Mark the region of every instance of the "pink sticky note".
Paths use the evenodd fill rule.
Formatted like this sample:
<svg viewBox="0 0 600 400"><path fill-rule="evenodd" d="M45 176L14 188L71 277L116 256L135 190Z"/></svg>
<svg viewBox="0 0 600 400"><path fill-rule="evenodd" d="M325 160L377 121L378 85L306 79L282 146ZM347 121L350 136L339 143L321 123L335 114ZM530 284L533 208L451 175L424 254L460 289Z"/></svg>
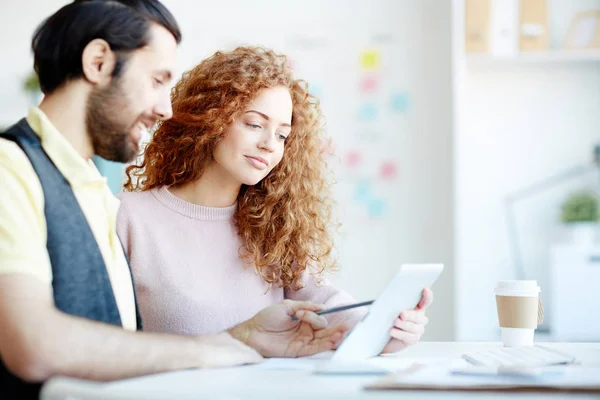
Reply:
<svg viewBox="0 0 600 400"><path fill-rule="evenodd" d="M322 148L321 150L324 154L329 156L334 154L335 152L335 147L332 140L330 139L326 140L328 141L323 142Z"/></svg>
<svg viewBox="0 0 600 400"><path fill-rule="evenodd" d="M386 179L390 179L394 178L397 174L397 167L395 163L391 162L383 162L380 168L380 174L382 178Z"/></svg>
<svg viewBox="0 0 600 400"><path fill-rule="evenodd" d="M358 152L351 152L347 154L346 159L346 164L351 167L356 166L360 163L362 158L360 153Z"/></svg>
<svg viewBox="0 0 600 400"><path fill-rule="evenodd" d="M377 79L374 77L370 76L365 78L361 81L361 91L367 93L371 93L376 91L377 89Z"/></svg>

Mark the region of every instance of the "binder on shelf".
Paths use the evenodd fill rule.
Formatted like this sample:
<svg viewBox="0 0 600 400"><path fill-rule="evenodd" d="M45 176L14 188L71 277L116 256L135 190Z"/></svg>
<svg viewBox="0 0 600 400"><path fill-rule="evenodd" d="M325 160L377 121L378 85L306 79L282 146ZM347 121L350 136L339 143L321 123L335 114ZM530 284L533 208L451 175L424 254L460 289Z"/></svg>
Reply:
<svg viewBox="0 0 600 400"><path fill-rule="evenodd" d="M538 51L543 51L548 50L548 11L547 0L520 0L519 40L519 48L521 52Z"/></svg>
<svg viewBox="0 0 600 400"><path fill-rule="evenodd" d="M487 53L489 50L489 30L490 2L491 0L466 0L465 7L465 49L466 53Z"/></svg>

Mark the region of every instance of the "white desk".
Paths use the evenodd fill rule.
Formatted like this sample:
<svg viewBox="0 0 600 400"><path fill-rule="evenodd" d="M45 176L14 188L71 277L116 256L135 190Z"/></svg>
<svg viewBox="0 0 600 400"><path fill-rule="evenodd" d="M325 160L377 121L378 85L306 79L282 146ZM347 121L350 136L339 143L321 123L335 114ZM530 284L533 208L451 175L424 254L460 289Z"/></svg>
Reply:
<svg viewBox="0 0 600 400"><path fill-rule="evenodd" d="M197 400L280 399L410 399L424 399L474 399L487 398L538 399L555 397L548 394L469 393L463 392L417 392L395 391L391 392L363 391L362 386L380 378L376 376L331 376L315 375L308 371L296 370L265 370L258 366L205 370L187 370L101 384L63 378L54 378L45 384L41 400L110 400L133 399L155 400L172 399L182 400L193 399ZM500 345L487 343L453 343L425 342L407 349L395 355L386 357L386 362L398 362L399 367L405 365L408 361L435 362L449 362L453 359L457 359L465 352ZM571 353L587 366L600 366L600 343L575 343L571 344L547 343L547 346ZM573 395L568 397L580 399L599 399L600 395ZM566 394L561 394L557 397L566 398Z"/></svg>

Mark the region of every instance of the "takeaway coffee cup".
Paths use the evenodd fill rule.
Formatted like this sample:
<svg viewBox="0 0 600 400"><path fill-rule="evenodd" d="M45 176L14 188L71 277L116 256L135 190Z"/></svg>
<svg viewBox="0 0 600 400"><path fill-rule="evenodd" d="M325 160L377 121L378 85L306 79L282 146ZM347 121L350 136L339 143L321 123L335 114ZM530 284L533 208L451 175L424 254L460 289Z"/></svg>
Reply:
<svg viewBox="0 0 600 400"><path fill-rule="evenodd" d="M540 288L535 280L514 280L510 281L499 281L496 286L495 290L498 318L502 333L502 341L505 347L532 346L534 341L534 332L543 317L543 311L539 298Z"/></svg>

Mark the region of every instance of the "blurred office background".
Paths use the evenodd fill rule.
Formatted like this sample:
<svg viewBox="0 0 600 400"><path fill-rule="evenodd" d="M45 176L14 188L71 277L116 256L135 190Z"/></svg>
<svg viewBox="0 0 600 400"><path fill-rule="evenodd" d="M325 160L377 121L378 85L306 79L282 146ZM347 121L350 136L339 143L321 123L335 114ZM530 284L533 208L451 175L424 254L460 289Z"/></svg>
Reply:
<svg viewBox="0 0 600 400"><path fill-rule="evenodd" d="M600 340L600 249L597 216L600 169L594 162L594 147L600 144L600 0L308 0L301 2L285 0L164 0L180 23L185 37L179 52L179 75L218 49L230 49L239 44L268 46L287 54L297 75L309 81L312 92L321 99L332 141L329 160L337 175L335 190L342 227L337 241L340 269L333 279L361 301L375 297L400 264L414 262L444 262L446 269L434 288L436 299L429 314L431 322L424 340L499 340L493 287L498 279L538 279L547 316L539 331L539 340ZM1 0L0 42L4 60L0 68L0 128L19 120L41 96L23 85L32 68L30 38L38 23L68 1L60 0ZM120 190L124 167L98 159L97 164L115 193Z"/></svg>

